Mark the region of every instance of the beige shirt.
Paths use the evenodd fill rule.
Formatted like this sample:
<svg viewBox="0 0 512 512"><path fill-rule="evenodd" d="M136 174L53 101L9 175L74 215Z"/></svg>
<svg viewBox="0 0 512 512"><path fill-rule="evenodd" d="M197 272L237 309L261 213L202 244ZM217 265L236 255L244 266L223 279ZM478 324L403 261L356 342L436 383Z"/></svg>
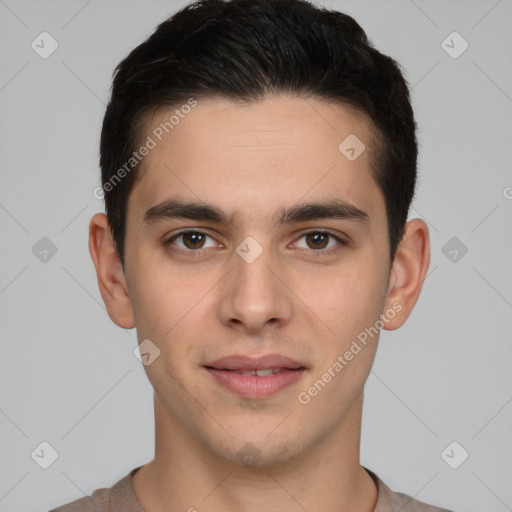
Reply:
<svg viewBox="0 0 512 512"><path fill-rule="evenodd" d="M142 465L133 470L110 488L101 488L94 491L91 496L82 498L68 504L49 511L52 512L145 512L136 497L132 484L131 477ZM378 478L376 474L365 468L375 482L378 492L377 504L373 512L450 512L450 511L423 503L401 493L393 492Z"/></svg>

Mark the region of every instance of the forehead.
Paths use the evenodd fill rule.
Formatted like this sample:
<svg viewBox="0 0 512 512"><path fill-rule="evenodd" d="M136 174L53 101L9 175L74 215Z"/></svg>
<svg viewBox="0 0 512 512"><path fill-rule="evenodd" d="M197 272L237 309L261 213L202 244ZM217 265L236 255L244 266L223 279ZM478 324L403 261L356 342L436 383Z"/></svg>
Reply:
<svg viewBox="0 0 512 512"><path fill-rule="evenodd" d="M272 205L284 207L305 200L328 200L335 196L367 211L384 207L383 199L373 177L371 167L375 150L371 124L367 117L345 106L309 98L282 96L268 97L260 102L238 103L220 98L198 99L193 107L184 105L160 110L145 119L145 128L141 133L140 142L153 146L141 163L141 174L130 196L128 208L143 216L142 208L151 206L174 195L221 205L227 211L259 211Z"/></svg>

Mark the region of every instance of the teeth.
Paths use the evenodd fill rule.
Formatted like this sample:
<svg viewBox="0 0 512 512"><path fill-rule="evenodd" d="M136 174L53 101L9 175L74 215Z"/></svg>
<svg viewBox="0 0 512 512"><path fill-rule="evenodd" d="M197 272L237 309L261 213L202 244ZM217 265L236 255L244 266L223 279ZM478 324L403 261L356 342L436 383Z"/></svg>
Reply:
<svg viewBox="0 0 512 512"><path fill-rule="evenodd" d="M256 375L262 377L271 375L274 373L273 369L265 369L261 370L257 370L256 372Z"/></svg>
<svg viewBox="0 0 512 512"><path fill-rule="evenodd" d="M237 372L243 375L252 375L262 377L269 376L273 374L277 373L281 371L281 368L271 368L267 369L255 370L247 371L243 371Z"/></svg>

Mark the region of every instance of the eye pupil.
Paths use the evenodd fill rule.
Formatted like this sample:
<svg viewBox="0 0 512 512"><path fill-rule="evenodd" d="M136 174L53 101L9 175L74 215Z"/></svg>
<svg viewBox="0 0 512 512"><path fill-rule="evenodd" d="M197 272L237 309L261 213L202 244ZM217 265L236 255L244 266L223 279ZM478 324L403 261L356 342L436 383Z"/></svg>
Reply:
<svg viewBox="0 0 512 512"><path fill-rule="evenodd" d="M323 248L327 245L328 235L324 233L311 233L307 234L308 245L312 246L311 245L312 242L314 248Z"/></svg>

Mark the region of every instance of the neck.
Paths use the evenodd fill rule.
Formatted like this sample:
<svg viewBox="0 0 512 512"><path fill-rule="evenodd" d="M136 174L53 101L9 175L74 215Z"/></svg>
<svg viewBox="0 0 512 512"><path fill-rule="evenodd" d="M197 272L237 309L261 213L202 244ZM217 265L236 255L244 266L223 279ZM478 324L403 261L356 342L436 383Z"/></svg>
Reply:
<svg viewBox="0 0 512 512"><path fill-rule="evenodd" d="M137 471L132 480L135 493L144 510L150 512L200 511L219 512L227 510L238 512L274 511L321 510L325 512L370 512L374 510L377 497L377 490L372 479L359 463L360 436L362 409L362 396L345 417L342 427L313 446L309 446L300 456L281 464L262 467L248 467L235 464L219 456L198 442L191 434L172 421L166 413L164 404L155 395L155 417L156 431L154 460Z"/></svg>

